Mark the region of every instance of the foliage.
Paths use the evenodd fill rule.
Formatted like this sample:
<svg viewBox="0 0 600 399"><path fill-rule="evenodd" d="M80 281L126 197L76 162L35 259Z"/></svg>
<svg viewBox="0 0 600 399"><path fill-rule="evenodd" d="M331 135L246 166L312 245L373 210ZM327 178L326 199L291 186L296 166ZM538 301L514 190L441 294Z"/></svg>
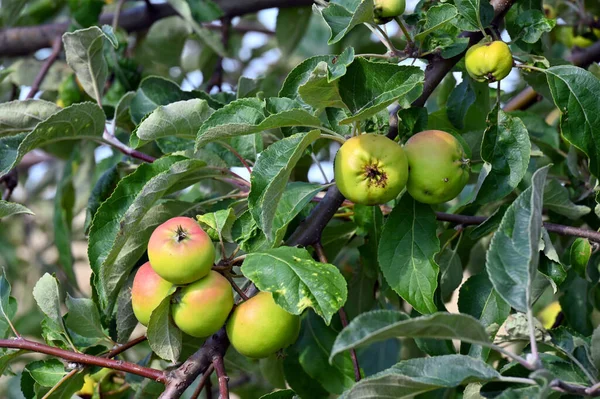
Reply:
<svg viewBox="0 0 600 399"><path fill-rule="evenodd" d="M562 394L600 395L599 261L600 229L600 67L600 11L594 2L547 1L559 18L546 15L541 1L450 0L413 2L414 9L383 26L375 25L372 0L298 1L299 7L287 7L284 1L262 2L280 8L276 18L250 1L211 0L154 2L148 18L145 4L92 0L7 0L0 10L0 257L0 396L10 398L128 397L177 398L199 376L215 369L214 387L226 385L241 398L488 397L556 397ZM137 269L147 261L147 244L154 228L179 215L194 217L209 235L217 251L216 269L234 286L238 303L260 291L271 292L276 305L302 319L299 339L282 352L259 361L243 357L230 348L223 329L209 338L193 338L180 331L170 314L175 296L166 297L152 313L147 330L138 325L131 307L131 283ZM335 154L341 143L358 134L384 134L401 145L418 132L431 129L444 130L457 138L469 158L471 173L466 186L457 198L435 206L418 202L405 191L388 203L370 207L345 201L331 180ZM515 66L507 79L487 85L470 77L465 68L464 53L479 41L497 39L509 37ZM30 25L31 43L20 42L15 30ZM59 31L61 42L41 38L46 30ZM580 39L574 47L560 32L565 29ZM548 305L561 311L547 325ZM49 355L35 360L24 356L27 350ZM34 46L54 44L50 57ZM427 62L427 68L412 64L414 58Z"/></svg>

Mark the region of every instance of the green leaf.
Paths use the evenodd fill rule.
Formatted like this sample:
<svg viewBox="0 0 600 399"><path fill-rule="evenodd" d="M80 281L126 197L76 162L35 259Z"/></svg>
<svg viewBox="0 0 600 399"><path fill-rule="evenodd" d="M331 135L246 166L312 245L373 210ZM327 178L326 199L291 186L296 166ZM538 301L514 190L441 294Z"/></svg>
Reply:
<svg viewBox="0 0 600 399"><path fill-rule="evenodd" d="M348 352L336 358L331 364L328 360L329 354L336 338L337 332L327 325L312 312L309 312L306 318L303 320L301 336L295 345L294 349L298 351L300 363L306 373L330 393L340 394L354 384L354 374L352 361Z"/></svg>
<svg viewBox="0 0 600 399"><path fill-rule="evenodd" d="M278 47L284 56L290 56L304 36L309 25L312 14L311 9L307 7L291 7L289 8L280 8L277 17L275 33L277 39Z"/></svg>
<svg viewBox="0 0 600 399"><path fill-rule="evenodd" d="M488 116L489 123L484 135L481 147L481 157L486 162L487 170L491 169L487 174L482 171L478 180L479 189L476 200L480 205L501 199L513 191L523 178L528 168L531 149L528 132L522 121L505 113L497 105Z"/></svg>
<svg viewBox="0 0 600 399"><path fill-rule="evenodd" d="M536 276L539 258L539 243L541 238L542 220L542 197L544 185L549 166L536 170L532 178L532 185L517 197L505 213L498 230L492 238L486 257L486 268L491 281L499 295L514 308L521 312L526 312L533 300L533 286Z"/></svg>
<svg viewBox="0 0 600 399"><path fill-rule="evenodd" d="M283 127L293 126L320 127L321 123L319 119L300 107L289 109L271 113L265 108L265 104L262 100L255 98L244 98L232 102L212 114L205 122L197 133L196 144L197 149L212 141L257 133L267 130Z"/></svg>
<svg viewBox="0 0 600 399"><path fill-rule="evenodd" d="M248 254L241 268L242 273L249 279L262 291L271 292L277 304L290 313L299 315L307 308L311 308L329 324L332 317L347 300L347 289L345 280L335 265L319 263L304 249L299 248L281 247L260 253L252 253Z"/></svg>
<svg viewBox="0 0 600 399"><path fill-rule="evenodd" d="M465 79L453 89L448 98L447 104L447 113L448 119L457 129L464 129L464 120L467 113L476 100L476 94L471 84L471 79Z"/></svg>
<svg viewBox="0 0 600 399"><path fill-rule="evenodd" d="M233 242L231 234L231 230L236 218L234 210L231 208L197 216L196 219L213 240L219 241L221 237L228 242Z"/></svg>
<svg viewBox="0 0 600 399"><path fill-rule="evenodd" d="M600 97L596 94L600 92L600 80L590 72L574 66L557 66L545 70L546 76L554 102L561 112L560 126L563 137L586 154L590 160L590 171L595 177L600 177L600 130L600 115L597 111L600 107Z"/></svg>
<svg viewBox="0 0 600 399"><path fill-rule="evenodd" d="M68 3L71 15L78 25L85 27L97 24L105 2L101 0L68 0Z"/></svg>
<svg viewBox="0 0 600 399"><path fill-rule="evenodd" d="M80 391L84 383L85 372L81 371L70 377L65 381L61 383L48 399L72 399L77 392Z"/></svg>
<svg viewBox="0 0 600 399"><path fill-rule="evenodd" d="M15 299L10 296L11 292L11 288L10 284L4 275L0 275L0 310L1 314L0 323L0 335L3 340L9 335L11 319L15 316L17 309L17 303Z"/></svg>
<svg viewBox="0 0 600 399"><path fill-rule="evenodd" d="M408 108L413 101L420 96L423 88L424 74L419 67L401 66L385 63L369 61L359 56L350 65L345 75L340 78L339 85L340 96L353 115L341 121L342 124L365 119L377 113L396 101L404 108ZM358 86L361 90L355 90Z"/></svg>
<svg viewBox="0 0 600 399"><path fill-rule="evenodd" d="M544 32L550 32L556 24L556 19L552 19L546 18L543 12L539 10L531 9L532 10L527 10L519 14L515 22L520 29L519 36L520 40L532 44L537 42L541 37Z"/></svg>
<svg viewBox="0 0 600 399"><path fill-rule="evenodd" d="M67 328L79 335L86 338L97 339L98 341L106 339L107 336L102 326L98 309L93 301L87 298L74 298L68 295L65 301L68 311L66 322Z"/></svg>
<svg viewBox="0 0 600 399"><path fill-rule="evenodd" d="M511 307L494 289L486 273L482 273L471 277L461 286L458 301L459 312L475 317L486 329L495 324L493 331L491 331L491 339L493 340L499 327L504 323L510 313ZM480 357L486 362L490 349L485 347L474 345L469 350L468 355L474 357Z"/></svg>
<svg viewBox="0 0 600 399"><path fill-rule="evenodd" d="M453 21L458 16L458 10L453 4L441 3L443 4L436 5L428 9L425 15L425 23L421 31L413 38L417 41L421 41L428 35L433 32L442 28Z"/></svg>
<svg viewBox="0 0 600 399"><path fill-rule="evenodd" d="M144 224L145 215L159 199L172 190L183 188L197 181L214 175L216 171L204 169L204 161L186 159L179 157L167 157L158 160L151 164L141 164L135 172L122 179L113 193L99 208L93 220L89 235L88 254L94 275L94 285L98 292L101 310L109 315L115 302L118 292L137 258L122 261L123 257L128 255L130 251L140 256L138 249L141 243L135 241L135 237L140 235L140 229ZM128 247L133 236L133 248Z"/></svg>
<svg viewBox="0 0 600 399"><path fill-rule="evenodd" d="M400 362L391 368L360 381L351 389L342 395L339 399L378 398L412 398L421 393L432 391L439 388L450 388L474 382L483 382L490 381L500 378L500 374L490 366L480 360L462 355L447 355L425 358L416 358Z"/></svg>
<svg viewBox="0 0 600 399"><path fill-rule="evenodd" d="M272 228L274 238L271 242L276 246L283 239L288 225L304 208L315 196L319 192L323 189L323 186L316 184L312 184L301 182L289 182L286 186L285 190L279 200L273 221Z"/></svg>
<svg viewBox="0 0 600 399"><path fill-rule="evenodd" d="M547 181L544 191L543 202L544 208L574 220L576 220L591 212L591 208L583 205L577 205L572 202L570 198L569 191L559 182L555 179L551 179Z"/></svg>
<svg viewBox="0 0 600 399"><path fill-rule="evenodd" d="M473 240L477 240L493 232L497 229L500 224L505 212L508 208L509 204L505 204L495 210L493 214L487 218L484 222L477 226L470 232L469 237Z"/></svg>
<svg viewBox="0 0 600 399"><path fill-rule="evenodd" d="M171 297L169 296L162 300L158 307L152 311L148 327L147 335L150 346L155 353L162 358L173 362L177 361L181 352L182 344L182 333L173 322L171 318L171 313L170 309Z"/></svg>
<svg viewBox="0 0 600 399"><path fill-rule="evenodd" d="M57 330L61 333L66 333L64 326L60 308L61 307L59 286L56 278L46 272L37 282L33 289L33 296L38 306L52 323L52 328Z"/></svg>
<svg viewBox="0 0 600 399"><path fill-rule="evenodd" d="M165 106L171 103L198 98L202 97L202 93L197 91L189 92L184 91L173 81L163 78L155 76L150 76L142 80L142 81L132 100L130 109L131 117L134 123L138 124L143 120L145 116L149 114L161 105Z"/></svg>
<svg viewBox="0 0 600 399"><path fill-rule="evenodd" d="M327 62L321 61L311 73L306 83L305 83L298 88L298 93L305 103L316 109L323 109L328 107L343 108L347 108L340 96L338 84L337 80L329 82L329 68Z"/></svg>
<svg viewBox="0 0 600 399"><path fill-rule="evenodd" d="M456 0L455 4L458 10L459 20L458 28L462 30L476 31L489 26L494 16L494 10L491 4L486 0Z"/></svg>
<svg viewBox="0 0 600 399"><path fill-rule="evenodd" d="M5 375L10 373L10 368L9 368L11 361L24 354L29 353L24 350L16 350L14 351L7 351L1 352L0 357L0 375Z"/></svg>
<svg viewBox="0 0 600 399"><path fill-rule="evenodd" d="M306 85L315 68L322 62L327 62L328 73L327 82L331 83L344 75L347 71L347 66L351 64L354 59L354 49L348 46L341 54L336 56L332 55L325 55L312 57L305 60L293 69L286 78L279 93L279 97L285 97L301 101L299 90L301 86Z"/></svg>
<svg viewBox="0 0 600 399"><path fill-rule="evenodd" d="M600 327L596 327L591 338L591 355L594 365L596 369L600 369Z"/></svg>
<svg viewBox="0 0 600 399"><path fill-rule="evenodd" d="M28 364L25 368L24 371L28 372L35 381L37 383L45 387L52 387L58 383L63 378L66 373L63 363L57 359L50 359L48 360L36 361Z"/></svg>
<svg viewBox="0 0 600 399"><path fill-rule="evenodd" d="M349 325L340 332L331 350L330 361L338 354L353 348L363 347L372 343L392 338L399 338L404 337L417 338L454 339L466 342L490 345L488 334L480 322L471 316L460 314L452 314L440 312L434 314L410 319L405 313L393 310L376 310L361 314L351 321Z"/></svg>
<svg viewBox="0 0 600 399"><path fill-rule="evenodd" d="M6 217L18 214L25 214L34 215L34 213L29 209L21 204L9 202L8 201L0 200L0 219Z"/></svg>
<svg viewBox="0 0 600 399"><path fill-rule="evenodd" d="M273 224L279 203L293 169L307 147L319 138L321 134L317 129L307 133L299 133L275 142L264 151L254 166L251 177L251 188L248 200L248 206L253 217L268 238L272 240L274 236Z"/></svg>
<svg viewBox="0 0 600 399"><path fill-rule="evenodd" d="M363 23L372 22L374 17L373 12L374 5L372 0L362 0L360 1L346 1L343 5L336 3L330 2L326 8L322 9L316 5L313 5L313 12L321 15L329 27L330 33L330 37L328 41L329 45L339 42L346 34L356 26Z"/></svg>
<svg viewBox="0 0 600 399"><path fill-rule="evenodd" d="M437 279L439 268L434 259L435 254L441 249L436 233L437 224L435 215L431 207L413 200L410 196L405 194L391 212L383 228L378 253L380 268L387 282L400 296L414 307L419 313L434 313L437 309L434 303L434 294L437 287Z"/></svg>
<svg viewBox="0 0 600 399"><path fill-rule="evenodd" d="M128 342L129 338L134 330L138 326L138 321L133 311L131 295L131 290L135 274L131 273L118 296L117 301L116 318L117 342L122 344Z"/></svg>
<svg viewBox="0 0 600 399"><path fill-rule="evenodd" d="M150 141L159 139L165 137L178 137L194 139L200 127L213 112L205 100L199 99L190 99L176 102L163 106L159 106L140 123L131 137L130 141L132 146L137 148Z"/></svg>
<svg viewBox="0 0 600 399"><path fill-rule="evenodd" d="M100 104L108 73L108 67L103 52L105 36L104 32L95 25L86 29L78 30L74 32L68 32L63 35L63 40L67 63L74 70L81 85L86 93Z"/></svg>
<svg viewBox="0 0 600 399"><path fill-rule="evenodd" d="M225 58L226 52L221 41L219 36L204 27L196 21L188 3L184 0L168 0L168 2L193 30L196 34L198 39L220 56Z"/></svg>
<svg viewBox="0 0 600 399"><path fill-rule="evenodd" d="M457 252L457 248L452 249L448 247L436 255L436 262L439 266L440 270L440 292L443 302L450 300L453 293L461 284L463 277L463 268L460 256Z"/></svg>
<svg viewBox="0 0 600 399"><path fill-rule="evenodd" d="M50 101L29 99L31 100L5 102L0 104L0 136L17 134L33 130L37 124L43 121L60 110L62 109Z"/></svg>
<svg viewBox="0 0 600 399"><path fill-rule="evenodd" d="M44 121L38 124L33 131L0 139L0 177L6 174L20 161L24 154L34 149L63 140L85 139L96 140L100 139L104 130L105 117L102 109L92 103L77 103L54 114Z"/></svg>

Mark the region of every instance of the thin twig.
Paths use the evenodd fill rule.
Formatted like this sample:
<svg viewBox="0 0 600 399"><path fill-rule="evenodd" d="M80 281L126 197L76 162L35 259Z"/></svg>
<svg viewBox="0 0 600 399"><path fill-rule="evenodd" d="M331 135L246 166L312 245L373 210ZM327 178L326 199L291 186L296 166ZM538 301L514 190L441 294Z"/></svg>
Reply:
<svg viewBox="0 0 600 399"><path fill-rule="evenodd" d="M106 129L105 130L102 139L103 142L119 150L124 154L137 159L150 163L154 162L156 158L131 148L124 144L120 141L111 133Z"/></svg>
<svg viewBox="0 0 600 399"><path fill-rule="evenodd" d="M207 86L206 91L210 92L213 87L217 87L220 92L222 90L223 78L223 63L224 57L220 56L217 60L216 66L211 79L207 82ZM221 19L221 41L224 49L226 52L229 44L230 29L231 27L231 19L226 17Z"/></svg>
<svg viewBox="0 0 600 399"><path fill-rule="evenodd" d="M31 87L29 92L26 97L26 99L30 99L34 97L51 67L54 63L58 57L61 51L62 47L62 42L61 37L56 37L53 42L52 48L52 52L44 62L34 80Z"/></svg>
<svg viewBox="0 0 600 399"><path fill-rule="evenodd" d="M250 175L252 171L250 167L246 161L236 149L230 145L222 141L218 140L215 142L217 143L229 150L242 164L247 170Z"/></svg>
<svg viewBox="0 0 600 399"><path fill-rule="evenodd" d="M210 388L210 378L212 374L214 371L214 366L215 365L211 364L204 373L203 373L198 385L195 390L190 399L197 399L200 395L205 386L206 386L207 390L207 395L208 395L211 389Z"/></svg>
<svg viewBox="0 0 600 399"><path fill-rule="evenodd" d="M247 301L249 299L248 297L227 272L223 273L225 277L230 283L233 288L243 300L243 301Z"/></svg>
<svg viewBox="0 0 600 399"><path fill-rule="evenodd" d="M121 360L115 360L102 357L85 354L53 347L40 343L21 338L22 339L4 339L0 340L0 347L6 348L21 349L49 355L80 364L93 365L118 370L137 375L160 382L165 383L167 379L166 372L159 370L141 366L137 364Z"/></svg>
<svg viewBox="0 0 600 399"><path fill-rule="evenodd" d="M228 384L229 378L226 373L224 365L223 358L221 355L215 355L212 362L218 378L219 385L220 399L229 399L229 391Z"/></svg>
<svg viewBox="0 0 600 399"><path fill-rule="evenodd" d="M317 158L314 153L311 152L311 157L313 160L313 161L317 166L319 170L322 175L325 184L329 184L329 180L320 162Z"/></svg>
<svg viewBox="0 0 600 399"><path fill-rule="evenodd" d="M148 338L144 335L141 336L130 341L124 344L118 346L110 351L106 354L104 356L108 358L113 358L124 352L129 349L137 345L142 342L143 342Z"/></svg>

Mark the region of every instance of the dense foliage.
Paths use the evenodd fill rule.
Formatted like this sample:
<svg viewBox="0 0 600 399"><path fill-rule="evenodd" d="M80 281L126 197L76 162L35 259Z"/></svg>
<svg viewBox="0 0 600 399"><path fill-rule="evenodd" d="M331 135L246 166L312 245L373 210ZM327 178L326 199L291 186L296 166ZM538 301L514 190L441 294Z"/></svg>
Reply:
<svg viewBox="0 0 600 399"><path fill-rule="evenodd" d="M600 396L600 299L599 290L600 198L597 185L600 169L600 3L595 0L460 0L411 2L402 16L404 2L361 0L169 0L165 3L88 0L2 0L0 11L0 243L0 396L10 398L169 398L235 394L242 398L299 398L461 397L536 398L575 395ZM212 242L217 256L210 276L235 293L234 317L214 335L181 332L210 312L199 305L180 306L188 289L164 284L140 326L131 305L133 277L148 260L149 239L157 227L177 215L195 218ZM352 154L335 164L340 191L333 180L335 154L340 146L362 133L388 136L371 147L356 145L368 155L402 157L401 162L381 163L371 178L400 174L392 190L371 197L360 185L353 187ZM233 326L258 301L268 303L252 328ZM404 144L430 129L439 143ZM170 272L169 257L159 252L161 269ZM281 334L270 349L263 342L271 334ZM432 187L430 179L447 171L448 175ZM220 299L208 308L232 309Z"/></svg>

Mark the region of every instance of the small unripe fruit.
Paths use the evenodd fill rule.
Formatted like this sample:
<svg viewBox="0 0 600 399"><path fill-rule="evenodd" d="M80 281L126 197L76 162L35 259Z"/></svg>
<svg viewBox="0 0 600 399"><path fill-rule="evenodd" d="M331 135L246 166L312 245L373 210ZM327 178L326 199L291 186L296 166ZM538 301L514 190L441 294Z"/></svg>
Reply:
<svg viewBox="0 0 600 399"><path fill-rule="evenodd" d="M175 217L158 226L151 235L148 246L148 256L153 269L164 279L174 284L181 285L193 282L207 275L212 268L215 258L215 251L211 239L195 220L187 217Z"/></svg>
<svg viewBox="0 0 600 399"><path fill-rule="evenodd" d="M480 43L473 46L466 53L465 63L467 71L472 78L480 82L492 82L499 81L506 77L511 71L513 64L513 60L511 52L507 44L501 41L494 41L492 42Z"/></svg>
<svg viewBox="0 0 600 399"><path fill-rule="evenodd" d="M384 24L390 21L395 17L400 16L404 12L405 8L405 0L374 0L374 21L378 24Z"/></svg>
<svg viewBox="0 0 600 399"><path fill-rule="evenodd" d="M590 243L587 239L579 237L575 240L571 246L569 255L571 267L583 278L586 278L586 271L588 263L592 253L592 247Z"/></svg>
<svg viewBox="0 0 600 399"><path fill-rule="evenodd" d="M141 324L147 326L152 312L170 292L173 285L159 276L151 267L150 262L147 262L138 269L134 278L131 292L132 298L132 305L135 316Z"/></svg>
<svg viewBox="0 0 600 399"><path fill-rule="evenodd" d="M346 141L339 150L335 157L334 174L336 184L342 194L351 201L357 204L368 205L374 205L383 204L397 197L405 186L408 176L408 166L406 156L401 146L392 140L382 135L374 134L362 134Z"/></svg>
<svg viewBox="0 0 600 399"><path fill-rule="evenodd" d="M543 4L543 10L545 17L551 19L555 19L556 17L556 11L553 6L552 6L548 4Z"/></svg>
<svg viewBox="0 0 600 399"><path fill-rule="evenodd" d="M410 195L419 202L430 204L439 204L455 198L462 190L469 180L469 162L459 141L449 133L437 130L428 130L416 134L409 139L404 147L408 159L409 169L409 175L407 189Z"/></svg>
<svg viewBox="0 0 600 399"><path fill-rule="evenodd" d="M561 307L558 301L554 301L541 310L536 316L536 317L541 323L545 329L551 329L555 323L557 317L561 311Z"/></svg>
<svg viewBox="0 0 600 399"><path fill-rule="evenodd" d="M294 343L298 337L300 328L300 316L292 315L275 303L271 293L267 292L262 292L237 306L227 323L227 334L232 345L240 354L252 358L265 358Z"/></svg>
<svg viewBox="0 0 600 399"><path fill-rule="evenodd" d="M190 336L202 338L207 337L217 332L224 324L233 307L234 301L232 287L225 277L212 270L207 276L185 287L174 296L174 302L171 307L173 319L178 328Z"/></svg>

